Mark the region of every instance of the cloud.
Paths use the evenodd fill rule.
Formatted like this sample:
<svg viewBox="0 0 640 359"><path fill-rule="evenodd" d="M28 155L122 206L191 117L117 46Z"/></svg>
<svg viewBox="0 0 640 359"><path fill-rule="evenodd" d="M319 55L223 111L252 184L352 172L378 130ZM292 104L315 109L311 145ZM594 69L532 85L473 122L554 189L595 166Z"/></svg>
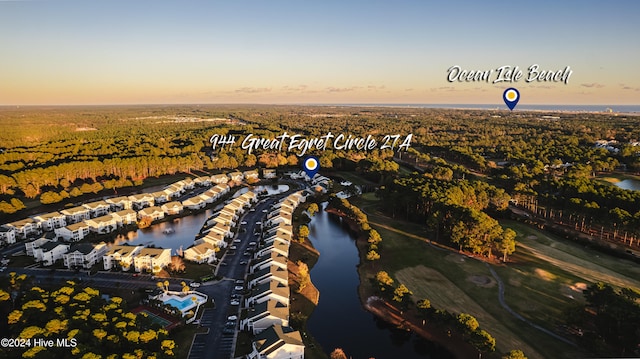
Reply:
<svg viewBox="0 0 640 359"><path fill-rule="evenodd" d="M340 88L336 87L327 87L325 90L328 92L334 92L338 93L345 92L349 92L354 91L360 88L361 87L355 86L351 86L353 87L344 87Z"/></svg>
<svg viewBox="0 0 640 359"><path fill-rule="evenodd" d="M624 84L620 84L621 89L623 90L640 91L640 87L634 87L628 86Z"/></svg>
<svg viewBox="0 0 640 359"><path fill-rule="evenodd" d="M595 83L584 83L580 85L580 86L588 88L603 88L604 86L603 84Z"/></svg>
<svg viewBox="0 0 640 359"><path fill-rule="evenodd" d="M306 92L306 91L308 88L308 86L303 84L296 86L289 86L287 85L282 87L281 90L285 92Z"/></svg>
<svg viewBox="0 0 640 359"><path fill-rule="evenodd" d="M451 86L442 86L444 87L432 88L431 87L431 91L455 91L455 87Z"/></svg>
<svg viewBox="0 0 640 359"><path fill-rule="evenodd" d="M385 85L377 86L374 85L371 85L367 86L367 88L368 91L373 91L382 90L386 88L386 86Z"/></svg>
<svg viewBox="0 0 640 359"><path fill-rule="evenodd" d="M271 92L271 88L267 88L263 87L262 88L252 87L241 87L243 88L236 89L235 92L238 93L244 93L251 94L260 93Z"/></svg>

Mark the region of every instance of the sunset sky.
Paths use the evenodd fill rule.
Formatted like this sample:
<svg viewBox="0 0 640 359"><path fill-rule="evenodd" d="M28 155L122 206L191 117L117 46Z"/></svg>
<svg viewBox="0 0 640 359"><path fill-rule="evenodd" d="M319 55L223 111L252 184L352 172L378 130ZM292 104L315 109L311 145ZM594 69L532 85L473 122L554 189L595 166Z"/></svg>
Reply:
<svg viewBox="0 0 640 359"><path fill-rule="evenodd" d="M640 104L640 74L639 67L640 1L530 1L459 2L411 1L168 1L44 1L0 1L0 105L61 104L251 103L387 103L464 104L501 103L503 89L513 86L520 90L522 104ZM470 70L490 70L505 65L519 66L524 71L533 63L545 70L558 70L570 66L573 72L567 84L547 82L503 84L447 82L447 69L454 65Z"/></svg>

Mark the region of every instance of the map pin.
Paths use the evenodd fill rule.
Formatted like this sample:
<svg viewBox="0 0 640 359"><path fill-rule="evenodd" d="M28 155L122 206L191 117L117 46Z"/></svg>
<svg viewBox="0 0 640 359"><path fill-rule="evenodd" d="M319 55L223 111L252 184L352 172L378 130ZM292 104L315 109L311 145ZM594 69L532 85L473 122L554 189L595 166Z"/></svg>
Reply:
<svg viewBox="0 0 640 359"><path fill-rule="evenodd" d="M518 90L514 88L507 88L503 94L503 98L505 103L509 108L511 110L513 110L517 104L520 98L520 95Z"/></svg>
<svg viewBox="0 0 640 359"><path fill-rule="evenodd" d="M320 167L318 158L314 156L308 156L303 162L303 166L302 164L303 169L309 178L313 178L318 171Z"/></svg>

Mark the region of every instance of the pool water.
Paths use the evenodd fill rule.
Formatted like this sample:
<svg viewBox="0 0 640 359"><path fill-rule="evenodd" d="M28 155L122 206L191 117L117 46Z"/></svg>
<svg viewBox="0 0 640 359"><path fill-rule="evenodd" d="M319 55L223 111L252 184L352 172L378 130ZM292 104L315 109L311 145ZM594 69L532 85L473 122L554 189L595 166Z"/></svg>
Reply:
<svg viewBox="0 0 640 359"><path fill-rule="evenodd" d="M166 304L168 304L182 311L183 311L194 306L195 306L196 302L195 302L191 299L191 296L186 297L182 299L184 300L180 300L173 298L171 298L163 302Z"/></svg>

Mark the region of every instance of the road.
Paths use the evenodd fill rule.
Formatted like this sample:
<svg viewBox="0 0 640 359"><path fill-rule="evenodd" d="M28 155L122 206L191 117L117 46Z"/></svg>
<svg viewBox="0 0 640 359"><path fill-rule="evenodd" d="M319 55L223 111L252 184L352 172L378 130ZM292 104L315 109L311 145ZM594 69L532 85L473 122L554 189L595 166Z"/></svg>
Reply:
<svg viewBox="0 0 640 359"><path fill-rule="evenodd" d="M241 261L249 261L250 257L243 254L249 249L249 243L253 241L258 242L260 237L253 234L260 231L260 226L255 223L263 221L266 214L262 210L269 210L278 200L300 189L300 184L293 182L287 182L290 188L287 192L271 196L261 201L254 207L255 211L247 212L239 221L244 221L248 224L238 226L240 229L234 238L241 242L233 242L237 249L227 251L219 262L227 264L218 266L217 273L222 279L215 282L204 283L197 290L208 295L215 300L216 305L215 309L206 309L199 321L202 327L208 328L208 332L204 334L197 334L194 338L188 359L230 359L235 351L236 334L224 334L223 330L228 316L233 315L240 317L240 306L231 306L230 301L233 294L243 295L241 291L234 290L236 280L245 280L248 268L246 264L240 264ZM243 298L239 298L241 302Z"/></svg>

